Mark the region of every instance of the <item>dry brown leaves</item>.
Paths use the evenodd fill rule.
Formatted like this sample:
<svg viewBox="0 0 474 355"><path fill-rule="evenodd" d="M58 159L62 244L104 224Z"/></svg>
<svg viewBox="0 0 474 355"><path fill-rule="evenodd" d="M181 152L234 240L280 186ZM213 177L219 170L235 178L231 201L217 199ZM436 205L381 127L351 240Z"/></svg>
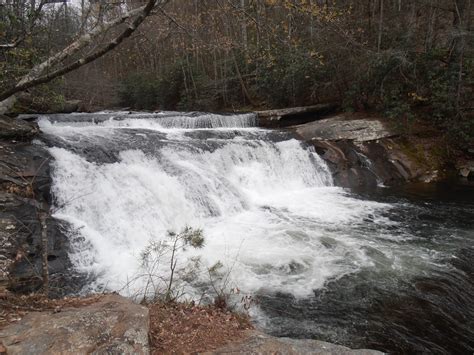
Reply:
<svg viewBox="0 0 474 355"><path fill-rule="evenodd" d="M230 342L242 339L246 333L245 331L253 328L247 317L214 307L204 307L181 303L173 303L169 304L159 303L149 305L150 311L150 337L152 354L187 354L212 350L222 346Z"/></svg>

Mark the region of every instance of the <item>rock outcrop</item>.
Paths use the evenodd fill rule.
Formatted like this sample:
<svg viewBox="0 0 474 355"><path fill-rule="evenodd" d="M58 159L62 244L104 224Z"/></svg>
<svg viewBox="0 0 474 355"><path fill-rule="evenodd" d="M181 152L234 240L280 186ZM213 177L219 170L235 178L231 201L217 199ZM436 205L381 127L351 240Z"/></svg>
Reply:
<svg viewBox="0 0 474 355"><path fill-rule="evenodd" d="M51 312L33 312L28 314L20 321L0 330L0 339L8 354L149 354L148 340L149 324L148 308L133 303L129 300L117 295L105 295L97 302L90 305L78 308L66 308L55 313Z"/></svg>
<svg viewBox="0 0 474 355"><path fill-rule="evenodd" d="M469 160L471 161L465 161L459 164L458 164L457 168L459 176L466 179L474 179L474 160Z"/></svg>
<svg viewBox="0 0 474 355"><path fill-rule="evenodd" d="M386 128L379 120L371 118L351 118L351 116L342 114L334 116L295 127L296 133L304 139L309 141L314 139L327 141L348 140L359 142L363 142L372 141L395 136L397 134Z"/></svg>
<svg viewBox="0 0 474 355"><path fill-rule="evenodd" d="M26 114L31 113L35 114L42 113L70 113L79 111L83 103L79 100L48 100L35 98L33 95L23 93L23 94L18 96L16 101L12 108L6 114L10 116L15 116L19 114Z"/></svg>
<svg viewBox="0 0 474 355"><path fill-rule="evenodd" d="M26 140L30 139L39 133L39 129L36 123L25 122L25 121L14 119L4 115L0 115L0 139L8 139L20 141Z"/></svg>
<svg viewBox="0 0 474 355"><path fill-rule="evenodd" d="M49 207L52 203L51 191L50 156L46 149L39 145L32 145L31 140L39 131L36 124L6 117L0 117L2 132L0 139L0 288L7 287L13 291L27 293L39 290L42 286L42 265L43 247L41 237L42 226L38 217L38 212L46 212L48 216L46 223L48 234L48 246L47 256L52 296L60 296L79 289L81 285L77 275L72 270L68 256L69 244L68 240L63 232L68 226L63 222L58 221L49 215Z"/></svg>
<svg viewBox="0 0 474 355"><path fill-rule="evenodd" d="M386 126L380 119L358 115L342 114L313 122L289 127L299 138L314 146L316 150L328 164L332 172L336 184L345 187L373 187L379 185L391 185L414 181L430 182L439 178L441 174L439 161L430 156L431 152L422 145L419 147L412 143L392 129Z"/></svg>
<svg viewBox="0 0 474 355"><path fill-rule="evenodd" d="M232 344L213 352L205 353L210 355L233 354L269 354L292 355L306 354L310 355L314 354L323 355L373 355L384 354L378 351L363 349L354 350L343 346L316 340L283 338L278 338L257 332L252 332L249 337L240 342Z"/></svg>

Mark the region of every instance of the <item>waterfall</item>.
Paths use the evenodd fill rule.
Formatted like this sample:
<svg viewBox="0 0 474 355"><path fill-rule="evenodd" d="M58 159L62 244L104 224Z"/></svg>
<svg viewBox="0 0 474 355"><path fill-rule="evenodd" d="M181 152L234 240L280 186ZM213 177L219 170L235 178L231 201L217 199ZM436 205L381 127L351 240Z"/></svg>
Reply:
<svg viewBox="0 0 474 355"><path fill-rule="evenodd" d="M123 286L138 273L141 252L151 240L163 240L168 230L178 232L186 226L202 229L205 237L205 248L199 251L203 264L209 267L219 262L232 268L232 283L247 292L287 292L299 297L307 296L331 279L336 279L373 263L364 250L367 241L362 234L347 233L367 217L390 225L381 213L390 205L353 198L345 191L332 185L331 175L325 163L312 148L293 138L289 133L259 129L254 114L228 116L172 113L151 114L105 112L92 114L43 116L39 122L53 158L53 192L57 209L55 216L68 222L74 229L70 237L73 248L71 259L77 270L95 276L88 290L123 290ZM205 273L188 284L187 293L198 293L195 285L205 283ZM186 257L195 255L197 251L187 250Z"/></svg>
<svg viewBox="0 0 474 355"><path fill-rule="evenodd" d="M173 112L148 113L132 112L102 112L91 114L45 115L38 120L43 133L36 143L46 146L53 158L51 163L54 218L64 220L71 248L70 259L76 271L87 276L88 283L83 291L117 291L132 298L150 291L149 270L143 267L144 252L150 246L161 246L169 240L168 231L179 233L187 226L202 230L205 240L203 249L188 248L179 252L177 286L188 298L199 299L217 283L258 299L259 305L251 308L253 320L266 331L279 336L312 337L359 347L371 347L364 339L374 339L395 352L430 352L455 346L469 352L472 337L467 321L472 318L472 206L421 201L417 204L408 203L406 199L380 195L389 192L387 187L371 197L357 195L334 185L328 167L311 146L297 140L288 132L258 129L255 114L223 115ZM161 256L153 269L156 280L169 274L169 258ZM221 279L211 277L208 270L220 264ZM439 328L428 327L423 320L433 321ZM453 333L451 344L446 346L446 335ZM361 160L370 167L370 161L360 155Z"/></svg>

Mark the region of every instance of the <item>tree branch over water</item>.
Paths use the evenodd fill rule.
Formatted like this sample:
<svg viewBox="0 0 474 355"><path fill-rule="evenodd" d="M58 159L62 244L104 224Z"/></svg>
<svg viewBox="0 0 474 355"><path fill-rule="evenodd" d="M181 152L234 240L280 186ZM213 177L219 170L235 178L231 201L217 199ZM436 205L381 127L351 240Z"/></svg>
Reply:
<svg viewBox="0 0 474 355"><path fill-rule="evenodd" d="M56 78L72 71L101 57L118 46L124 40L132 35L156 6L163 6L169 0L149 0L144 6L131 10L109 22L104 23L81 36L62 50L58 52L41 63L34 66L26 75L21 78L15 86L0 93L0 113L5 113L14 105L17 95L32 87L46 83ZM116 36L103 47L68 64L50 71L56 65L63 62L91 44L100 36L110 29L114 28L132 18L134 19Z"/></svg>

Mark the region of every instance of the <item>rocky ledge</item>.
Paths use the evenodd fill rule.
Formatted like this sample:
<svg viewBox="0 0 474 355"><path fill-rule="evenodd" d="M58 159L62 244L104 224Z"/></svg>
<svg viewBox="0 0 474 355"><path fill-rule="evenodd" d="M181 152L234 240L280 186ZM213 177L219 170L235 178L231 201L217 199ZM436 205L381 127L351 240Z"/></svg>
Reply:
<svg viewBox="0 0 474 355"><path fill-rule="evenodd" d="M40 311L33 306L42 304L34 303L28 312L18 315L21 319L0 329L0 354L146 354L150 353L161 354L199 353L204 354L320 354L371 355L382 354L374 350L353 350L346 347L317 340L281 338L273 337L251 329L245 325L249 322L243 318L217 308L200 307L187 304L152 304L147 307L133 303L132 301L115 294L109 294L80 298L75 298L53 301L46 305L47 309ZM164 319L157 315L168 315ZM244 326L235 324L243 321Z"/></svg>
<svg viewBox="0 0 474 355"><path fill-rule="evenodd" d="M149 354L148 336L149 326L149 319L148 308L135 304L128 300L117 295L106 295L95 303L78 308L72 308L58 309L52 312L33 312L28 314L20 321L0 330L0 340L3 344L5 352L9 354Z"/></svg>
<svg viewBox="0 0 474 355"><path fill-rule="evenodd" d="M302 339L280 338L270 336L256 331L251 331L243 341L231 344L227 346L212 352L204 353L210 355L233 354L269 354L292 355L306 354L311 355L378 355L383 353L375 350L363 349L352 349L343 346L321 341L308 339Z"/></svg>
<svg viewBox="0 0 474 355"><path fill-rule="evenodd" d="M63 232L69 226L50 216L51 194L50 154L39 145L35 145L30 142L39 132L38 126L34 123L26 122L0 115L0 274L0 290L5 287L17 292L26 293L37 291L41 288L43 283L42 274L43 270L42 259L45 253L48 263L50 288L52 296L59 296L74 291L82 285L71 269L68 254L68 240ZM44 226L47 231L47 249L41 238L41 231ZM39 213L45 213L47 217L43 226L39 217Z"/></svg>
<svg viewBox="0 0 474 355"><path fill-rule="evenodd" d="M332 171L336 185L347 187L373 187L379 185L392 185L407 182L431 182L443 177L444 161L439 157L432 140L421 137L414 137L412 141L406 136L400 135L395 129L388 127L380 118L357 114L340 114L312 122L288 127L297 137L311 144L327 163Z"/></svg>

